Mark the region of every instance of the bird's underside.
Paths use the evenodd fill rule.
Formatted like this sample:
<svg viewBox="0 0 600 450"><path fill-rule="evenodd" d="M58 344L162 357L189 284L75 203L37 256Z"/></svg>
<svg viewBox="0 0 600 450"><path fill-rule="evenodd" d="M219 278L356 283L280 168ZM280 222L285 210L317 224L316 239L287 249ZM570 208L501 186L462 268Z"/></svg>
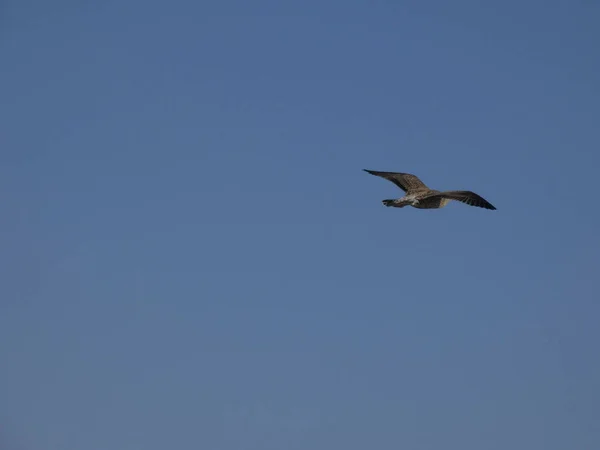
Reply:
<svg viewBox="0 0 600 450"><path fill-rule="evenodd" d="M410 206L421 209L435 209L443 207L452 200L459 201L471 206L479 207L491 210L497 210L494 206L482 197L471 191L439 191L431 189L422 182L419 178L412 174L391 172L383 172L364 169L367 172L373 175L381 177L393 183L407 194L403 197L396 199L383 200L382 202L385 206L403 208L401 207Z"/></svg>

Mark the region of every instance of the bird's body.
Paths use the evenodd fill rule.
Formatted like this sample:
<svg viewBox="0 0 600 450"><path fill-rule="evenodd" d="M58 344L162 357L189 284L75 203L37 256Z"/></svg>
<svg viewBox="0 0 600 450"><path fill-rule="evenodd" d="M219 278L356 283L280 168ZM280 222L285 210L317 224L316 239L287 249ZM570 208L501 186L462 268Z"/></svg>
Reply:
<svg viewBox="0 0 600 450"><path fill-rule="evenodd" d="M396 199L383 200L382 202L385 206L403 208L401 207L410 206L421 209L437 209L443 207L452 200L460 201L469 205L492 210L496 209L494 206L482 197L471 191L440 191L431 189L422 182L419 178L414 175L406 173L386 172L375 171L364 169L367 172L373 175L381 177L392 182L407 194L403 197Z"/></svg>

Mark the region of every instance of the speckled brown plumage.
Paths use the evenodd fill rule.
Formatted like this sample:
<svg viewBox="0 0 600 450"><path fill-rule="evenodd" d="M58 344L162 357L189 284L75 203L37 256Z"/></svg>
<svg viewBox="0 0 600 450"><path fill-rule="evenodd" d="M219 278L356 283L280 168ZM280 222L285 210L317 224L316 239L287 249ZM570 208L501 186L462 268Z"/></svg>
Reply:
<svg viewBox="0 0 600 450"><path fill-rule="evenodd" d="M385 172L363 169L367 172L373 175L381 177L393 183L406 193L404 197L397 199L383 200L382 202L385 206L396 207L412 206L421 209L435 209L443 207L452 200L459 201L471 206L479 207L491 210L497 210L494 206L482 197L471 191L440 191L431 189L426 185L416 176L408 173Z"/></svg>

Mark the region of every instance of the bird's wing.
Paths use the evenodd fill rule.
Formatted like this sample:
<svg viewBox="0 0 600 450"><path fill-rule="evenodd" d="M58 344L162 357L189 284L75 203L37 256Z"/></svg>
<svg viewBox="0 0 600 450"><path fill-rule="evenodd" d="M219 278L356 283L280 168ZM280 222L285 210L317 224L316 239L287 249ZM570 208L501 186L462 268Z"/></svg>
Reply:
<svg viewBox="0 0 600 450"><path fill-rule="evenodd" d="M406 192L411 192L430 189L418 178L414 175L406 173L385 172L362 169L371 174L384 178L390 181Z"/></svg>
<svg viewBox="0 0 600 450"><path fill-rule="evenodd" d="M450 199L459 201L471 206L474 206L492 210L497 210L494 206L482 197L475 193L471 191L445 191L438 194L439 197Z"/></svg>

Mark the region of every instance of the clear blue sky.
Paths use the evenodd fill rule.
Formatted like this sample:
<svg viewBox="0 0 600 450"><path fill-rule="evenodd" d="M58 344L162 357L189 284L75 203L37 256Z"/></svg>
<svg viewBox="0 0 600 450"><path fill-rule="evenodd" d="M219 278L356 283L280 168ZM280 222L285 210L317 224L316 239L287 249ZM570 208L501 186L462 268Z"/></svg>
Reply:
<svg viewBox="0 0 600 450"><path fill-rule="evenodd" d="M600 336L598 171L600 167L600 3L593 1L364 1L338 0L272 1L9 0L2 3L0 26L0 449L5 450L253 450L409 449L414 450L563 450L600 448ZM454 202L442 210L387 209L380 200L402 195L395 185L362 172L362 168L415 173L435 189L473 189L499 208L493 212Z"/></svg>

